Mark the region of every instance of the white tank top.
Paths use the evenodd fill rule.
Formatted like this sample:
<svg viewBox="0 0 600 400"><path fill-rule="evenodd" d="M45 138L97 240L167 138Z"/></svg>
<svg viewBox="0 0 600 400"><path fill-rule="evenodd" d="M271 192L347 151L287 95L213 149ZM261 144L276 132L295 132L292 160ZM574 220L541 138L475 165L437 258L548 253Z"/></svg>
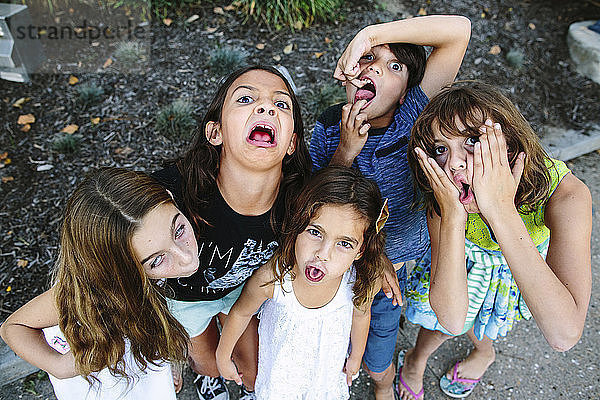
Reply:
<svg viewBox="0 0 600 400"><path fill-rule="evenodd" d="M337 292L332 300L324 306L316 309L308 309L299 303L294 293L291 279L288 273L282 286L276 282L272 299L267 300L262 306L259 325L259 362L255 388L258 400L283 400L288 399L301 400L336 400L349 398L349 390L343 369L348 352L353 311L352 294L354 279L354 268L352 267L344 274Z"/></svg>
<svg viewBox="0 0 600 400"><path fill-rule="evenodd" d="M59 379L49 374L57 400L176 400L170 364L166 362L157 362L158 366L150 365L143 371L139 368L130 352L129 343L126 339L126 350L123 358L126 364L126 374L134 379L128 384L127 379L119 376L113 376L107 368L93 374L101 383L94 381L92 385L81 376L64 379ZM68 352L70 348L58 326L43 329L47 343L62 355Z"/></svg>

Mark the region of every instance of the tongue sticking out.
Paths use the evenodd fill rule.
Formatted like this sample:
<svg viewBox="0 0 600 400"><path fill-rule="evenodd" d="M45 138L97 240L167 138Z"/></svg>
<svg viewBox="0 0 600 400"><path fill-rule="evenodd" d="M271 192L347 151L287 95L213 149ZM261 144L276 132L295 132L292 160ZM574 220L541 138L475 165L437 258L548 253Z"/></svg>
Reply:
<svg viewBox="0 0 600 400"><path fill-rule="evenodd" d="M355 95L355 101L364 100L365 100L369 101L375 97L376 93L375 87L372 83L368 82L363 87L358 89Z"/></svg>
<svg viewBox="0 0 600 400"><path fill-rule="evenodd" d="M305 275L308 280L312 282L318 282L323 279L324 275L325 276L324 272L319 269L312 266L307 266L305 269Z"/></svg>

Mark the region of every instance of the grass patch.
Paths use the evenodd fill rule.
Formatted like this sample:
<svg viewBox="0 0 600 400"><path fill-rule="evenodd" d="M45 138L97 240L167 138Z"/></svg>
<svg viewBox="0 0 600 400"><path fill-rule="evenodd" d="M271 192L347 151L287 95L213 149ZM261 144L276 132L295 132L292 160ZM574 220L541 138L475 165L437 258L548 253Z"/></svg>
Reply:
<svg viewBox="0 0 600 400"><path fill-rule="evenodd" d="M77 102L85 106L88 106L99 102L104 94L103 88L93 83L89 83L87 84L82 84L76 88L78 95Z"/></svg>
<svg viewBox="0 0 600 400"><path fill-rule="evenodd" d="M144 63L147 59L146 49L144 47L141 43L133 41L125 41L118 44L114 54L115 58L122 68L127 70L131 70L135 69L139 67L141 63Z"/></svg>
<svg viewBox="0 0 600 400"><path fill-rule="evenodd" d="M344 2L341 0L291 0L287 1L275 0L238 0L237 3L239 8L246 17L245 22L250 19L256 22L263 23L278 30L284 27L289 27L293 30L299 30L310 25L317 20L324 21L333 21L339 18L340 7Z"/></svg>
<svg viewBox="0 0 600 400"><path fill-rule="evenodd" d="M55 138L52 143L52 149L60 153L67 154L73 154L79 151L81 147L82 136L77 134L70 134L62 133Z"/></svg>
<svg viewBox="0 0 600 400"><path fill-rule="evenodd" d="M184 100L179 99L161 109L157 115L156 128L157 131L167 137L178 138L182 138L191 137L193 131L196 126L196 121L193 115L193 108L192 104Z"/></svg>
<svg viewBox="0 0 600 400"><path fill-rule="evenodd" d="M216 77L222 77L236 70L245 64L247 56L247 52L228 46L224 47L221 47L214 50L210 53L208 64L209 68L214 73Z"/></svg>

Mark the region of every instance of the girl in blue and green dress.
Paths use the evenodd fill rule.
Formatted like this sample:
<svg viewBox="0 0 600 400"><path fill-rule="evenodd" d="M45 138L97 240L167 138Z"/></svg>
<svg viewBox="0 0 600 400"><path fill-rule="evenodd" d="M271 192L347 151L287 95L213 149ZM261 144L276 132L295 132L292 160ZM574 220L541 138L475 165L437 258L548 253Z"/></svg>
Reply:
<svg viewBox="0 0 600 400"><path fill-rule="evenodd" d="M428 357L451 335L468 334L475 347L466 359L453 365L440 381L441 389L451 397L466 397L495 358L492 341L507 334L516 320L534 318L544 337L555 350L564 351L572 347L581 337L591 292L591 197L588 188L572 174L563 162L549 158L529 124L511 102L494 87L472 82L453 85L432 99L415 123L408 151L409 160L428 215L428 228L431 239L431 261L416 265L407 288L407 319L422 326L415 347L399 355L398 389L402 399L420 398L423 394L423 375Z"/></svg>

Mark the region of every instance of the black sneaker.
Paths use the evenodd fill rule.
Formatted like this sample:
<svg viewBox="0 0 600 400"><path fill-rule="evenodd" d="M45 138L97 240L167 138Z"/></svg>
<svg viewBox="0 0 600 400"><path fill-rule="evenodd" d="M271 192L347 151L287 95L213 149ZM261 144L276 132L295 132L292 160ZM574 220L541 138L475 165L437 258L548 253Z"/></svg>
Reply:
<svg viewBox="0 0 600 400"><path fill-rule="evenodd" d="M199 375L195 378L194 383L197 393L200 400L229 400L229 393L222 377L214 377Z"/></svg>
<svg viewBox="0 0 600 400"><path fill-rule="evenodd" d="M243 384L240 389L240 395L239 400L256 400L255 392L253 391L248 391Z"/></svg>

